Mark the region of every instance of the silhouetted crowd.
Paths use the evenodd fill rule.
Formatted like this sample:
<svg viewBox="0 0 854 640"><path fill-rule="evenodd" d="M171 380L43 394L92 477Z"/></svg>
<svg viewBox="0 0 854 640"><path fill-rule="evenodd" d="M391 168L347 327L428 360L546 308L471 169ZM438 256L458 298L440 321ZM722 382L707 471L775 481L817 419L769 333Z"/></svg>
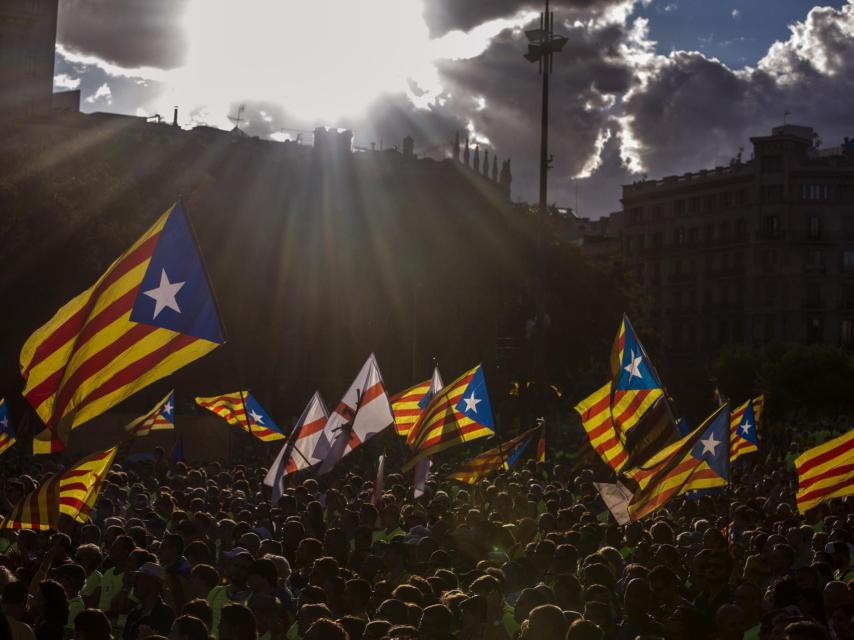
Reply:
<svg viewBox="0 0 854 640"><path fill-rule="evenodd" d="M749 461L734 472L730 490L677 500L647 519L618 527L594 488L591 470L530 462L471 486L445 480L442 468L428 481L425 495L414 500L410 478L388 474L382 491L375 491L375 469L347 469L318 480L307 475L293 477L279 503L271 506L264 465L170 464L161 450L153 461L115 464L103 486L93 519L84 525L65 520L58 532L0 531L1 640L163 640L382 640L564 640L741 640L842 640L854 637L853 498L838 499L801 516L794 507L795 474L783 465ZM38 478L6 472L3 506L6 510L48 475L46 467Z"/></svg>

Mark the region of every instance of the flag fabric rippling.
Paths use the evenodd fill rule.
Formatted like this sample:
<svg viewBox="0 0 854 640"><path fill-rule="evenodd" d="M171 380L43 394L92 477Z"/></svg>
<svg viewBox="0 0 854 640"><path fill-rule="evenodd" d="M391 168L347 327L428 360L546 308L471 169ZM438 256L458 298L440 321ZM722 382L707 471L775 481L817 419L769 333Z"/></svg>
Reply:
<svg viewBox="0 0 854 640"><path fill-rule="evenodd" d="M230 424L240 428L263 442L270 442L286 439L282 431L252 395L247 391L237 391L217 396L207 397L198 397L194 400L199 406L212 412L224 419Z"/></svg>
<svg viewBox="0 0 854 640"><path fill-rule="evenodd" d="M796 498L798 510L803 513L823 502L834 498L854 495L854 429L825 443L806 451L795 460L795 465L798 476L798 487Z"/></svg>

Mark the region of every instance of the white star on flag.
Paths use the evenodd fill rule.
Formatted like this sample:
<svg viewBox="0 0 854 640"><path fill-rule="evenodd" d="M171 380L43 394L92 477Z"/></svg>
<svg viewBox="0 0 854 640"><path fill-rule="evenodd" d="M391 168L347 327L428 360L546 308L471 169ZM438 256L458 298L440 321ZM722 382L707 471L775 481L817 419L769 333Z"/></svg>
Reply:
<svg viewBox="0 0 854 640"><path fill-rule="evenodd" d="M160 283L158 287L144 292L145 295L156 301L153 317L155 320L162 310L167 307L175 311L180 314L181 312L176 300L176 295L186 282L180 282L170 283L164 268L162 269Z"/></svg>
<svg viewBox="0 0 854 640"><path fill-rule="evenodd" d="M701 439L700 442L703 446L703 454L707 453L711 453L712 457L716 455L716 450L717 446L721 444L721 441L717 441L712 433L707 439Z"/></svg>
<svg viewBox="0 0 854 640"><path fill-rule="evenodd" d="M173 407L171 403L172 402L167 402L163 407L163 413L167 414L167 415L172 413Z"/></svg>
<svg viewBox="0 0 854 640"><path fill-rule="evenodd" d="M466 412L470 411L476 414L477 410L477 404L483 401L475 397L474 390L469 398L463 398L466 405Z"/></svg>
<svg viewBox="0 0 854 640"><path fill-rule="evenodd" d="M263 417L257 413L253 410L250 411L250 416L252 420L254 423L263 425Z"/></svg>
<svg viewBox="0 0 854 640"><path fill-rule="evenodd" d="M747 421L740 426L741 431L745 434L743 435L748 435L750 431L752 425Z"/></svg>
<svg viewBox="0 0 854 640"><path fill-rule="evenodd" d="M6 429L8 426L8 418L4 417L1 421L0 419L0 427L1 425L3 429Z"/></svg>
<svg viewBox="0 0 854 640"><path fill-rule="evenodd" d="M643 378L643 377L639 369L640 364L642 361L642 355L638 354L636 357L634 350L631 350L631 358L629 363L624 368L630 375L630 382L633 377Z"/></svg>

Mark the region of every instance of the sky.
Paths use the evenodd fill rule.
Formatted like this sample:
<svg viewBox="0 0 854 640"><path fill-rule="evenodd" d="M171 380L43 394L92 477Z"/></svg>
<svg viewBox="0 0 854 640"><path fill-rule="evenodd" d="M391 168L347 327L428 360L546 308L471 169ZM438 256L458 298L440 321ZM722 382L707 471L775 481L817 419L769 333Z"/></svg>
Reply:
<svg viewBox="0 0 854 640"><path fill-rule="evenodd" d="M230 129L230 119L243 104L241 128L253 135L278 140L300 138L310 144L314 126L352 128L356 147L400 145L404 136L413 136L417 155L446 158L456 131L500 159L512 159L514 200L537 200L540 80L536 67L522 58L526 45L524 30L536 25L543 1L519 0L323 0L241 0L60 0L54 89L81 89L81 109L170 118L177 105L181 127L207 124ZM555 162L549 178L549 201L594 218L619 209L620 185L725 164L743 148L749 157L751 136L768 134L790 111L789 122L813 126L826 147L854 134L849 108L854 98L854 0L815 2L791 0L552 0L557 30L569 38L551 79L550 150Z"/></svg>

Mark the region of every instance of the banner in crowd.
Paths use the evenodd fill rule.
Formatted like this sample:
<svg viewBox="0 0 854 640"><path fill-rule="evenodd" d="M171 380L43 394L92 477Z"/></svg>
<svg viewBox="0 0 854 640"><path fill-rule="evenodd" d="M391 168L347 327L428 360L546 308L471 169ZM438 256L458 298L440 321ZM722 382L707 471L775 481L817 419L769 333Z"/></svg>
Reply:
<svg viewBox="0 0 854 640"><path fill-rule="evenodd" d="M854 429L825 443L806 451L794 461L798 477L798 487L796 498L798 510L803 513L823 502L834 498L854 495Z"/></svg>

